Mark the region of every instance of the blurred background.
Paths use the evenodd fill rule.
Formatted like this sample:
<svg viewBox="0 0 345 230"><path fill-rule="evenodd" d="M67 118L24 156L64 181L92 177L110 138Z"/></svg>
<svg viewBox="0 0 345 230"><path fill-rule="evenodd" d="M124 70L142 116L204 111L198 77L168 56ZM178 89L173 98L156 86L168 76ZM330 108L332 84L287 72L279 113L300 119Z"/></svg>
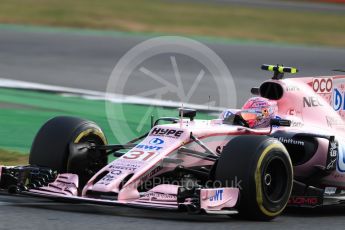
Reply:
<svg viewBox="0 0 345 230"><path fill-rule="evenodd" d="M333 69L345 68L345 0L304 1L264 0L106 0L99 1L89 0L1 0L0 9L0 164L8 164L25 163L33 139L40 126L49 118L59 115L68 115L79 116L96 121L103 128L111 142L117 141L110 129L102 97L106 91L108 79L115 65L126 52L139 43L153 37L164 35L174 35L185 36L198 40L218 54L232 73L237 91L237 108L250 96L249 89L267 78L269 74L260 71L260 64L282 64L299 67L300 71L297 76L334 75ZM138 118L146 115L149 102L145 104L131 103L124 101L113 105L123 107L126 119L135 134L139 134L150 126L144 121L144 126L138 129ZM148 60L143 65L169 82L175 83L169 55ZM148 91L157 86L137 71L121 92L113 92L129 96ZM186 92L194 84L198 65L183 57L177 57L177 63L183 77L183 85ZM204 79L198 86L194 96L189 103L205 104L210 97L215 100L214 106L221 95ZM162 107L152 113L159 114L176 115L175 109ZM207 112L199 114L201 118L213 117ZM113 122L124 122L123 118L114 118ZM144 95L153 99L156 95ZM170 94L164 100L173 98Z"/></svg>
<svg viewBox="0 0 345 230"><path fill-rule="evenodd" d="M94 1L90 0L1 0L0 22L4 24L38 25L55 27L86 28L100 29L110 31L143 32L163 34L197 35L211 37L278 42L285 42L299 44L328 45L341 47L345 45L344 32L344 0L291 1L277 0L272 1L268 0L131 0L127 1L111 0Z"/></svg>

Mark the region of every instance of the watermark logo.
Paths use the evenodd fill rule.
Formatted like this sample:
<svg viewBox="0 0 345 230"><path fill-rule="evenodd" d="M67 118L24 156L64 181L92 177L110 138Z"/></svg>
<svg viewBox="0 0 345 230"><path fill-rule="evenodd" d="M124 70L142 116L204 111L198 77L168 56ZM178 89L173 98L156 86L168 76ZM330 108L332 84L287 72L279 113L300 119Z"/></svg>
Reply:
<svg viewBox="0 0 345 230"><path fill-rule="evenodd" d="M152 114L158 117L172 115L170 110L164 109L167 107L178 107L182 104L187 107L204 108L227 108L236 106L236 92L233 80L230 72L225 64L217 54L205 45L199 42L188 38L173 36L163 36L150 39L140 43L127 52L117 63L109 79L107 86L107 93L106 112L107 118L113 133L120 143L124 143L141 133L148 132L143 128L147 128ZM129 111L126 106L113 102L119 101L116 97L125 97L133 103L146 105L141 111Z"/></svg>
<svg viewBox="0 0 345 230"><path fill-rule="evenodd" d="M138 189L141 190L146 191L151 189L159 185L165 184L166 185L172 185L181 186L185 188L192 189L198 187L200 187L200 185L205 185L205 187L210 188L215 188L220 190L217 190L216 194L211 201L221 200L222 198L223 188L227 188L229 187L233 188L237 188L241 191L243 189L242 185L243 181L236 176L236 177L231 180L222 181L216 180L212 180L202 181L198 179L183 178L179 179L172 179L161 177L155 177L151 178L140 185Z"/></svg>

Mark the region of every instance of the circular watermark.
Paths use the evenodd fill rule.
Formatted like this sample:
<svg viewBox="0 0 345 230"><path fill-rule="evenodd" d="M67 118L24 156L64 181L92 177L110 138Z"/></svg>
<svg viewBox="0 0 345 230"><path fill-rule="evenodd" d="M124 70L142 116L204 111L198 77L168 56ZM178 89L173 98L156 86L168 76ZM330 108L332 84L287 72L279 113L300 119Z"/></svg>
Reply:
<svg viewBox="0 0 345 230"><path fill-rule="evenodd" d="M212 50L200 42L188 38L176 36L162 36L147 40L137 45L127 52L118 62L113 70L108 82L107 87L106 114L109 124L114 135L120 143L125 143L136 135L142 129L143 125L149 123L152 111L158 106L164 107L168 105L175 105L177 106L194 104L188 107L196 106L192 99L194 95L203 95L209 92L218 93L218 100L211 102L209 97L203 96L203 101L196 104L206 105L214 107L228 108L232 108L236 106L237 97L235 86L231 73L220 57ZM130 94L131 98L130 103L146 104L147 111L139 115L125 113L124 106L114 103L119 95L125 95L126 85L130 83L135 85L135 91ZM165 76L153 67L147 67L142 63L159 56L158 60L167 59L171 65L171 69L169 77ZM192 65L191 60L198 63L199 70L192 73L184 74L182 70L184 66ZM142 79L142 75L147 77L156 84L154 84ZM137 126L133 128L133 121L129 117L135 118ZM200 87L202 81L202 86L203 92L196 94ZM158 115L166 115L158 110ZM167 98L174 98L173 102L169 101ZM183 62L177 60L183 57ZM155 66L160 68L160 63ZM191 59L186 62L186 58ZM126 103L126 99L121 102Z"/></svg>

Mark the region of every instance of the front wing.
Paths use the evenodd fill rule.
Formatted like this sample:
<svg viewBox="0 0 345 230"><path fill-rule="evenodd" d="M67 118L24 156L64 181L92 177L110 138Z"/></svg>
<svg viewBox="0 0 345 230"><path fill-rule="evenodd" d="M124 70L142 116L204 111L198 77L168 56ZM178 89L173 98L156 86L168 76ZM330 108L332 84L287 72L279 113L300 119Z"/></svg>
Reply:
<svg viewBox="0 0 345 230"><path fill-rule="evenodd" d="M88 203L101 205L120 206L139 208L155 209L173 211L185 211L195 213L220 214L237 214L236 205L239 199L239 188L187 188L176 185L162 184L157 186L146 192L140 193L139 199L127 200L117 200L117 197L105 194L101 194L96 197L80 196L80 190L78 187L78 175L74 174L62 174L49 176L50 170L44 169L25 167L7 168L9 167L0 167L0 189L7 190L12 193L18 193L26 195L52 199L57 201L77 203ZM45 175L45 179L35 180L35 175ZM31 181L33 184L25 184L23 177L27 181ZM16 172L10 174L8 172Z"/></svg>

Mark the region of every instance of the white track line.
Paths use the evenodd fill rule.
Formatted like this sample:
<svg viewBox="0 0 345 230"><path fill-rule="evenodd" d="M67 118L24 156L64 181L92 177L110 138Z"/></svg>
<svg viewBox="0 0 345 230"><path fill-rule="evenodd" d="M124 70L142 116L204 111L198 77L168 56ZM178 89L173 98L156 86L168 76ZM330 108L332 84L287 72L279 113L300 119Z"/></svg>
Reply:
<svg viewBox="0 0 345 230"><path fill-rule="evenodd" d="M66 87L37 83L23 81L3 78L0 78L0 87L5 88L21 89L32 90L38 90L64 94L62 95L67 96L75 96L77 95L90 100L106 100L110 101L114 103L125 103L147 105L159 106L170 107L181 107L181 102L170 101L133 96L129 96L117 94L108 94L104 92L82 89ZM202 110L219 111L223 111L225 108L216 107L212 106L187 103L183 103L185 107L187 107Z"/></svg>

